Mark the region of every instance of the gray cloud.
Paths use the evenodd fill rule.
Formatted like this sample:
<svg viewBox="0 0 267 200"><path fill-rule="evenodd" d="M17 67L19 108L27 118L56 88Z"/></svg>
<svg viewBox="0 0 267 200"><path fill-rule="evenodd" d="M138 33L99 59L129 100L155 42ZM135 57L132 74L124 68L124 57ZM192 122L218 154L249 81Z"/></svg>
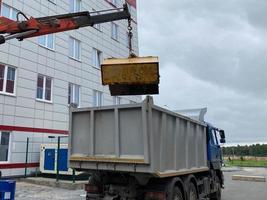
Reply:
<svg viewBox="0 0 267 200"><path fill-rule="evenodd" d="M266 16L267 4L266 0L230 0L226 1L210 0L170 0L166 1L160 0L156 1L147 0L138 2L139 14L140 51L142 55L159 55L161 63L161 94L156 98L157 102L163 105L170 105L173 109L191 107L208 106L208 119L217 125L228 130L230 141L234 142L241 141L267 141L267 124L265 120L267 116L267 37L267 20Z"/></svg>

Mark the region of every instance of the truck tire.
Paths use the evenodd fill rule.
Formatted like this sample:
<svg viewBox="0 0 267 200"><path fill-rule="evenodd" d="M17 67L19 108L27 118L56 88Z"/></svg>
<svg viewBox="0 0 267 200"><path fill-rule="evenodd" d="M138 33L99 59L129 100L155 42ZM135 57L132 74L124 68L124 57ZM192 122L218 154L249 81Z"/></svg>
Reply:
<svg viewBox="0 0 267 200"><path fill-rule="evenodd" d="M196 189L195 185L191 182L190 182L188 190L188 200L198 200L197 190Z"/></svg>
<svg viewBox="0 0 267 200"><path fill-rule="evenodd" d="M217 190L216 192L211 194L210 196L210 200L221 200L221 185L220 180L218 176L216 176L215 180L216 184L215 182Z"/></svg>
<svg viewBox="0 0 267 200"><path fill-rule="evenodd" d="M181 190L179 187L175 186L173 192L173 196L172 200L184 200Z"/></svg>

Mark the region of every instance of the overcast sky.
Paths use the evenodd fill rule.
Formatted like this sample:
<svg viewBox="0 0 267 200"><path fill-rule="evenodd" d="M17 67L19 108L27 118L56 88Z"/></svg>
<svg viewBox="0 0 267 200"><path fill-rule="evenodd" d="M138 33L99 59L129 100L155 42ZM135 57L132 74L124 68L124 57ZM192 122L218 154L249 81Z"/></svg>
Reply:
<svg viewBox="0 0 267 200"><path fill-rule="evenodd" d="M171 110L190 108L208 107L206 120L218 127L225 129L228 143L239 143L267 142L267 14L267 0L261 0L155 0L138 0L139 46L141 56L156 55L160 57L160 95L155 96L155 102L162 106L167 105Z"/></svg>

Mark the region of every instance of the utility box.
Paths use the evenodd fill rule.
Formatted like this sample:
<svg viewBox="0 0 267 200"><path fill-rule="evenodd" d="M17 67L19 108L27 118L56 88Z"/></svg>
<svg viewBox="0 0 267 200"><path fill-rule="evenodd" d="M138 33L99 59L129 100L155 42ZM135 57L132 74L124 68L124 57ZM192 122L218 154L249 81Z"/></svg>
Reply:
<svg viewBox="0 0 267 200"><path fill-rule="evenodd" d="M57 144L43 144L41 145L40 156L40 169L41 173L54 174L56 174L57 168L57 153L58 155L57 148ZM73 171L72 169L68 168L68 145L66 144L61 144L60 147L59 154L60 152L59 161L59 173L63 175L72 175Z"/></svg>
<svg viewBox="0 0 267 200"><path fill-rule="evenodd" d="M12 180L0 180L0 200L15 200L16 183L16 181Z"/></svg>
<svg viewBox="0 0 267 200"><path fill-rule="evenodd" d="M102 82L103 85L109 85L110 91L112 96L119 95L135 95L154 94L158 94L159 92L158 86L159 82L159 64L158 57L135 57L131 58L118 58L120 59L114 58L106 59L101 66Z"/></svg>

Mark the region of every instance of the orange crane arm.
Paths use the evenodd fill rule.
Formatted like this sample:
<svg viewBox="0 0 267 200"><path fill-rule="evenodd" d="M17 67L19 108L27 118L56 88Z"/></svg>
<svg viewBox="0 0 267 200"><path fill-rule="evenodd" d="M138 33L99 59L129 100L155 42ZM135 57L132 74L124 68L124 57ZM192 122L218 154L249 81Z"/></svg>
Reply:
<svg viewBox="0 0 267 200"><path fill-rule="evenodd" d="M21 15L27 20L23 21L16 21L9 19L5 17L0 17L0 45L11 39L16 38L21 41L26 38L34 37L44 35L61 32L77 29L83 27L92 26L96 24L104 23L118 20L127 19L132 19L126 4L122 8L99 11L91 13L87 11L75 13L59 15L37 18L30 17L29 19L21 12L18 13L17 18Z"/></svg>

